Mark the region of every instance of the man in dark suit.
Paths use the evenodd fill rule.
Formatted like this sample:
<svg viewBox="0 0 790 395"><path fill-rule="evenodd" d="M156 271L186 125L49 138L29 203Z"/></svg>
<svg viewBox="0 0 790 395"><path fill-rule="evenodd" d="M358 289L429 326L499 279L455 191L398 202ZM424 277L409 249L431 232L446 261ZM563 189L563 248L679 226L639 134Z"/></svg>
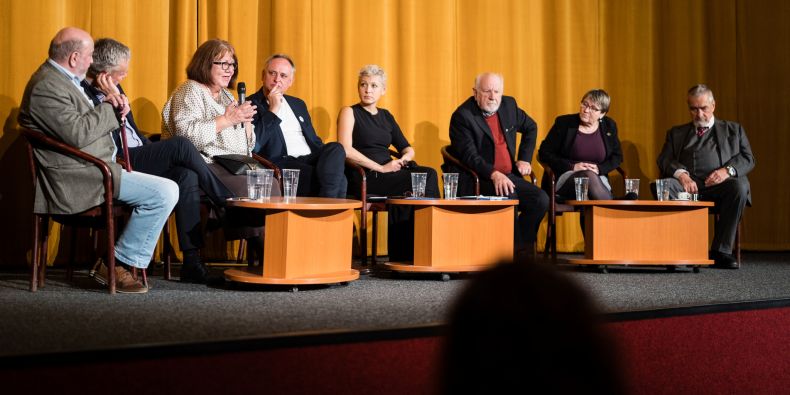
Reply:
<svg viewBox="0 0 790 395"><path fill-rule="evenodd" d="M706 86L700 84L689 89L687 99L692 122L671 128L667 133L666 140L657 162L662 177L668 177L671 198L677 197L677 193L684 191L693 194L699 194L699 200L714 201L721 217L715 227L713 241L711 247L711 258L715 260L715 266L722 268L737 269L739 265L731 253L738 224L746 204L751 204L750 186L747 175L754 168L754 159L748 139L743 128L737 123L714 118L715 102L712 91Z"/></svg>
<svg viewBox="0 0 790 395"><path fill-rule="evenodd" d="M324 144L314 129L304 101L292 96L284 95L294 81L295 66L291 58L283 54L274 54L268 58L262 75L263 87L248 98L259 110L253 120L256 137L256 145L253 151L265 157L281 168L300 169L297 196L317 196L335 198L345 198L347 183L344 173L345 163L345 151L340 143L332 142Z"/></svg>
<svg viewBox="0 0 790 395"><path fill-rule="evenodd" d="M159 176L175 181L179 187L179 199L175 209L179 246L183 253L183 264L180 276L181 282L206 283L208 271L201 261L199 250L204 244L200 213L200 195L201 189L216 207L225 207L225 199L233 195L210 170L193 144L184 137L175 137L153 143L140 132L130 111L127 117L126 130L116 129L113 133L113 138L118 149L118 157L123 158L121 139L121 132L126 135L130 165L136 171ZM85 88L88 95L94 102L99 101L107 94L115 92L124 93L119 83L127 76L130 57L129 47L113 39L103 38L96 41L94 52L94 61L88 71L86 81L90 84Z"/></svg>
<svg viewBox="0 0 790 395"><path fill-rule="evenodd" d="M545 192L522 178L531 173L531 162L536 142L537 132L537 125L517 104L514 98L502 95L503 89L503 80L500 74L484 73L476 78L473 96L460 105L451 117L450 132L451 147L461 162L475 171L480 179L480 192L485 195L509 196L519 200L518 209L519 213L515 235L517 250L530 250L535 242L537 229L548 207L549 199ZM522 133L517 155L516 154L516 132Z"/></svg>

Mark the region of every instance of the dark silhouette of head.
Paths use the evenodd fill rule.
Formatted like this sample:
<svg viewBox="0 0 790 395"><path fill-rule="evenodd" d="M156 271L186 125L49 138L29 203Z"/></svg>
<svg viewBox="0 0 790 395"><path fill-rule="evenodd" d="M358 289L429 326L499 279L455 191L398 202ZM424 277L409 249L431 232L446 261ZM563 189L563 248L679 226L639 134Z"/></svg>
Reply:
<svg viewBox="0 0 790 395"><path fill-rule="evenodd" d="M502 263L478 275L460 295L450 317L446 347L443 356L443 393L458 393L594 393L617 394L624 393L623 384L617 373L615 353L611 343L600 325L600 319L589 296L569 278L545 264L521 262Z"/></svg>

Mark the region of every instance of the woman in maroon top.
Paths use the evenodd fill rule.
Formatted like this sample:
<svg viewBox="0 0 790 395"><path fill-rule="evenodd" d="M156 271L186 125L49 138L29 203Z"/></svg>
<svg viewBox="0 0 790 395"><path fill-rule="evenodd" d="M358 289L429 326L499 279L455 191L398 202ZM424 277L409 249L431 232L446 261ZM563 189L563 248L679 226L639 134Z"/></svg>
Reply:
<svg viewBox="0 0 790 395"><path fill-rule="evenodd" d="M587 92L582 99L579 113L558 116L547 136L540 146L538 155L541 162L547 164L558 177L556 183L556 193L561 197L567 199L575 199L575 194L573 177L589 177L589 199L594 200L605 200L612 199L611 187L606 174L619 166L623 159L615 121L605 115L609 111L610 96L600 88ZM544 190L549 181L544 176L543 184Z"/></svg>

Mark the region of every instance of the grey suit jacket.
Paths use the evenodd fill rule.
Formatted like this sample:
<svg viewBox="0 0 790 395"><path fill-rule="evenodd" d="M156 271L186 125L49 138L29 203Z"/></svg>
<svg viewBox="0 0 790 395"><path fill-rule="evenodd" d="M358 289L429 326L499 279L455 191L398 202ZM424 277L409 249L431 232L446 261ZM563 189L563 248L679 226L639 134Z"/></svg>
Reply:
<svg viewBox="0 0 790 395"><path fill-rule="evenodd" d="M119 196L121 166L111 160L115 148L111 132L120 126L111 104L103 103L94 108L79 89L61 72L46 61L32 76L25 89L18 119L21 126L42 132L49 136L60 140L108 163L113 176L113 196ZM51 151L35 149L34 154L39 165L34 206L35 213L68 214L81 212L103 202L102 176L99 170L91 164Z"/></svg>
<svg viewBox="0 0 790 395"><path fill-rule="evenodd" d="M715 135L719 157L724 167L733 165L739 178L746 178L747 174L754 168L755 162L749 142L744 130L740 124L734 122L715 119L712 131ZM666 140L657 161L662 177L672 177L678 169L688 170L687 165L679 161L681 152L687 140L696 131L692 122L671 128L667 133Z"/></svg>

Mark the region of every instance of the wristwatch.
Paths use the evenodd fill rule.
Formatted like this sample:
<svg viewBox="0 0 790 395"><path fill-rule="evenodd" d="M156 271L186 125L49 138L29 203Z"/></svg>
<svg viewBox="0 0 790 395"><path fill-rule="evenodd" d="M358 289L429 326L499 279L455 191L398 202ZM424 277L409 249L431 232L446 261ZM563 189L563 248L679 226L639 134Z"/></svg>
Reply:
<svg viewBox="0 0 790 395"><path fill-rule="evenodd" d="M726 168L727 172L730 177L735 177L737 173L736 172L735 168L732 166L726 166Z"/></svg>

